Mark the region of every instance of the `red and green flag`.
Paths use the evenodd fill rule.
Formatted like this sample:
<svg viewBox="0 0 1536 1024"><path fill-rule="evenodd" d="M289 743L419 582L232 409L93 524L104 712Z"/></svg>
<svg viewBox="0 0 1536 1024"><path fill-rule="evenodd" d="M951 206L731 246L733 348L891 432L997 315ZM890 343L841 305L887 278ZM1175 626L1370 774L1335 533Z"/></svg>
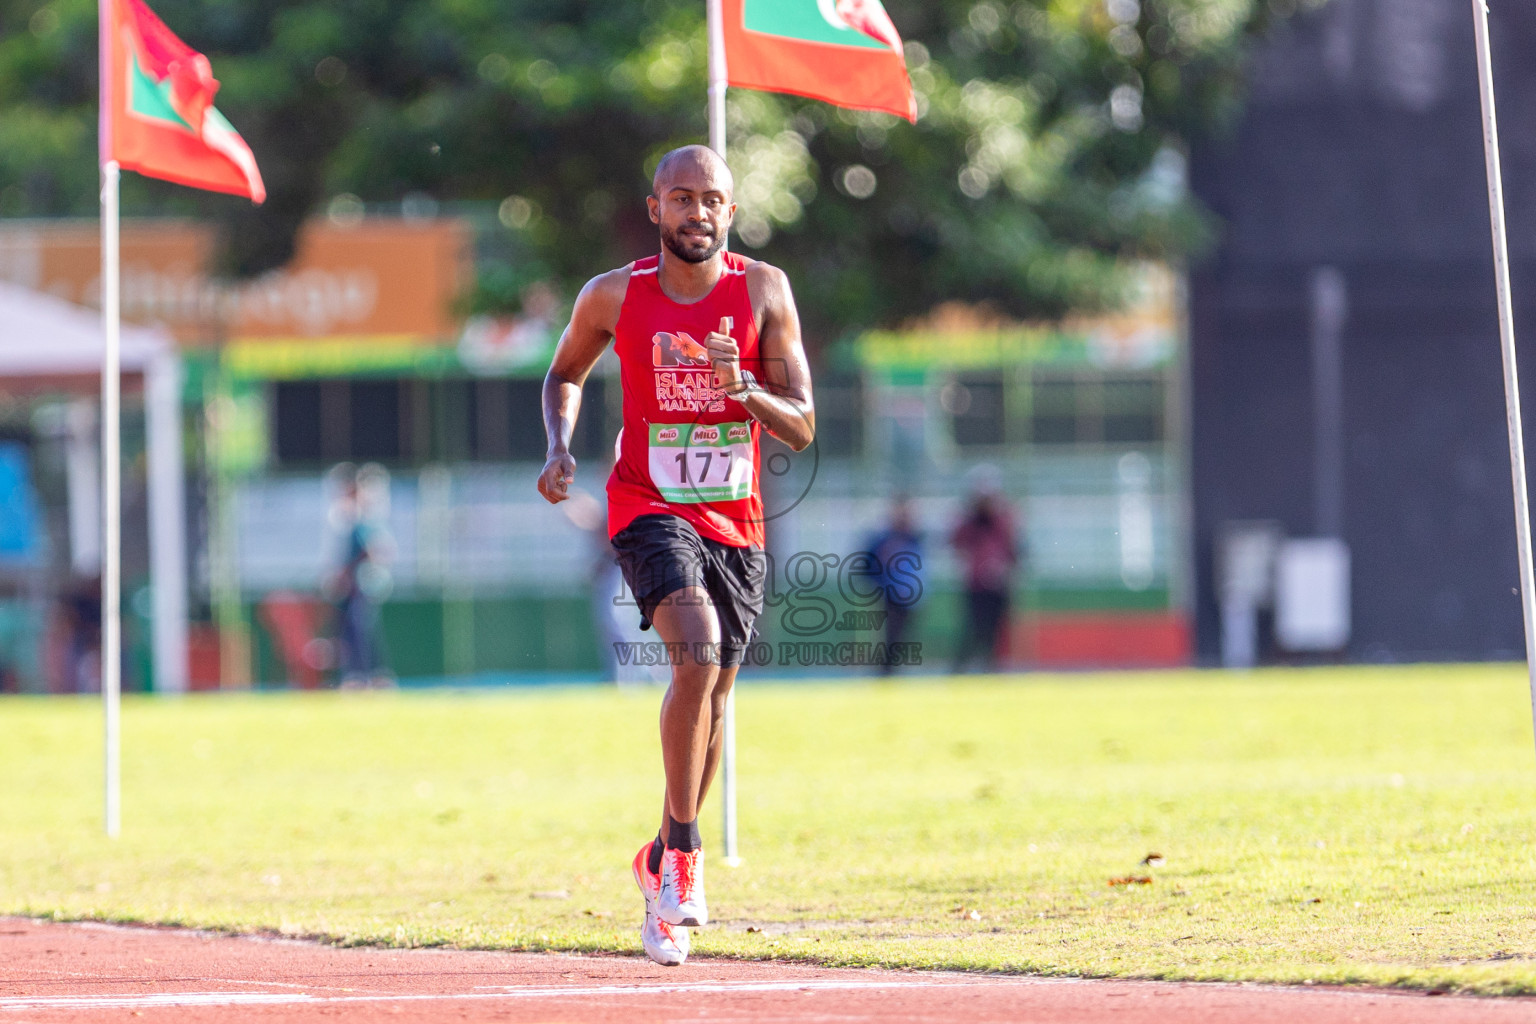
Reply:
<svg viewBox="0 0 1536 1024"><path fill-rule="evenodd" d="M257 203L264 201L265 189L251 149L212 103L220 84L214 79L207 58L185 44L140 0L100 0L104 7L102 22L101 159L148 176L198 188L247 196Z"/></svg>
<svg viewBox="0 0 1536 1024"><path fill-rule="evenodd" d="M806 96L846 107L884 111L915 121L916 110L899 35L879 0L723 0L722 15L727 81L734 86Z"/></svg>

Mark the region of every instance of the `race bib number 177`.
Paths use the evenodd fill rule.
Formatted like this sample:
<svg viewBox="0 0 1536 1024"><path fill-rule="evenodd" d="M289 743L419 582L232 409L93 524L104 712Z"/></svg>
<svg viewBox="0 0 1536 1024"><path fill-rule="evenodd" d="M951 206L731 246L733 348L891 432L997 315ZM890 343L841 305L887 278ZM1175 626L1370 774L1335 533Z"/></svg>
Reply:
<svg viewBox="0 0 1536 1024"><path fill-rule="evenodd" d="M751 494L753 465L752 437L749 424L744 421L714 424L650 424L649 429L649 470L652 481L665 501L676 503L699 503L745 499Z"/></svg>

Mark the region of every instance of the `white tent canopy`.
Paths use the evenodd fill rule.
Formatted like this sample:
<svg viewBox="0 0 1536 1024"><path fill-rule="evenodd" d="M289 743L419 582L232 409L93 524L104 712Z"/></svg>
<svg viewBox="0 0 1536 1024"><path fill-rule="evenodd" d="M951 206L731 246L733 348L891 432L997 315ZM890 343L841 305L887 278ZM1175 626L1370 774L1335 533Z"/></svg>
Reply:
<svg viewBox="0 0 1536 1024"><path fill-rule="evenodd" d="M124 325L121 331L121 367L144 375L148 468L149 543L153 602L153 661L156 690L175 692L187 689L186 541L180 403L180 363L173 340L162 331ZM13 283L0 281L0 391L5 378L99 375L103 369L105 342L101 313ZM91 495L91 505L99 501L99 490ZM93 528L99 528L100 516L97 512Z"/></svg>
<svg viewBox="0 0 1536 1024"><path fill-rule="evenodd" d="M100 313L49 295L0 280L0 376L97 374L101 371L105 348ZM161 331L124 325L121 333L123 369L147 371L158 357L174 356L173 341Z"/></svg>

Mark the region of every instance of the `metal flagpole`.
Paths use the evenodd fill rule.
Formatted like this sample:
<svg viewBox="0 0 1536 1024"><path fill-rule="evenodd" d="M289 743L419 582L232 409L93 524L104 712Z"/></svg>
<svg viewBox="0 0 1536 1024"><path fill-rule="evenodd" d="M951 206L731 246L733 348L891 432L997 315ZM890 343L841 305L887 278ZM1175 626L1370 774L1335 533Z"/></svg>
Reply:
<svg viewBox="0 0 1536 1024"><path fill-rule="evenodd" d="M722 0L707 0L708 66L708 120L709 144L723 159L726 155L725 99L727 86L727 71L724 44Z"/></svg>
<svg viewBox="0 0 1536 1024"><path fill-rule="evenodd" d="M723 28L722 0L706 0L708 47L708 122L709 146L723 159L726 155L726 132L725 101L727 86L727 75ZM727 696L722 727L721 781L723 802L723 850L725 863L730 866L740 865L737 838L736 740L734 689Z"/></svg>
<svg viewBox="0 0 1536 1024"><path fill-rule="evenodd" d="M1489 195L1507 419L1515 505L1521 596L1533 715L1536 721L1536 573L1533 569L1532 542L1520 402L1504 208L1486 0L1473 0L1487 178Z"/></svg>
<svg viewBox="0 0 1536 1024"><path fill-rule="evenodd" d="M120 574L120 277L119 226L120 166L113 156L112 124L114 75L112 69L113 0L98 0L99 146L101 173L101 307L105 349L101 382L102 424L102 507L104 535L102 549L102 620L100 674L104 713L104 823L107 836L117 838L121 827L120 748L120 673L121 669Z"/></svg>
<svg viewBox="0 0 1536 1024"><path fill-rule="evenodd" d="M119 164L109 160L103 165L102 210L102 312L105 341L105 354L102 377L102 425L103 505L101 686L105 715L105 827L108 837L118 837L121 826L120 748L121 627L120 616L120 546L120 312L119 289Z"/></svg>

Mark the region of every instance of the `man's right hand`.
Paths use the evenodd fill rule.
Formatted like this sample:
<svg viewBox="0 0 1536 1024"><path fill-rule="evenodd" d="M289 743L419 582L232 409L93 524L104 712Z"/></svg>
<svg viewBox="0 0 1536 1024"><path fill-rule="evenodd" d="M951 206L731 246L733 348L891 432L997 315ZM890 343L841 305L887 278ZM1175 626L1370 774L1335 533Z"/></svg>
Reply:
<svg viewBox="0 0 1536 1024"><path fill-rule="evenodd" d="M569 486L574 480L576 461L567 453L559 453L549 457L538 481L538 490L551 504L557 503L569 499Z"/></svg>

